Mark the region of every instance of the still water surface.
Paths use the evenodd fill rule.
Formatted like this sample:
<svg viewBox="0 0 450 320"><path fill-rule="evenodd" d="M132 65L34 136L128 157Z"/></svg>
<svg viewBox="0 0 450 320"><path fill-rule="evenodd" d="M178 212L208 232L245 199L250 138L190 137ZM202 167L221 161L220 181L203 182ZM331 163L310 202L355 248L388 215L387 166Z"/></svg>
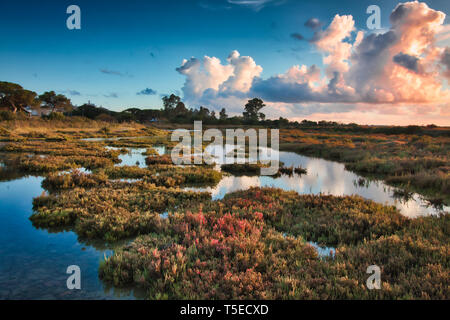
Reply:
<svg viewBox="0 0 450 320"><path fill-rule="evenodd" d="M0 299L127 299L142 298L141 293L128 290L106 289L98 278L98 266L103 257L111 255L114 248L108 247L101 243L81 243L74 232L68 231L52 233L34 228L28 218L32 212L32 199L44 191L41 187L42 177L27 176L8 181L0 182ZM397 200L393 194L394 189L379 181L367 181L363 179L364 183L358 183L362 178L355 174L346 170L343 165L335 162L303 156L290 152L279 152L279 159L287 166L301 166L307 169L307 174L290 176L284 175L277 178L253 176L226 176L213 188L186 188L192 190L212 192L213 199L221 199L226 194L234 191L247 189L254 186L272 186L301 193L344 195L356 194L374 201L394 205L405 215L411 217L436 213L440 211L430 206L416 194L406 201ZM81 268L82 282L82 289L71 291L66 288L67 277L66 270L69 265L77 265ZM145 167L145 158L142 154L146 149L130 149L130 153L119 156L122 161L119 165L134 165L138 162L141 167ZM329 255L332 248L317 248L320 255ZM158 154L166 153L165 147L157 147ZM443 211L449 212L449 208L444 206Z"/></svg>

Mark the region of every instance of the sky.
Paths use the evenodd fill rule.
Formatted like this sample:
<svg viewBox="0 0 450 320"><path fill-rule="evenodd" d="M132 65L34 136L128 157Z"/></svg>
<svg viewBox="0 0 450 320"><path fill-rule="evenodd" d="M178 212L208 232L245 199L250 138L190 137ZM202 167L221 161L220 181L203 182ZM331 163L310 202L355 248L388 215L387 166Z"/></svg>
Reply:
<svg viewBox="0 0 450 320"><path fill-rule="evenodd" d="M118 111L131 107L160 108L162 96L173 93L181 96L189 107L205 106L217 111L225 107L230 115L240 114L246 101L254 97L261 97L267 105L262 111L270 118L284 117L293 120L329 120L347 123L399 125L426 124L450 125L450 21L448 17L450 1L403 2L387 0L325 0L311 1L289 0L167 0L155 1L133 0L9 1L0 1L0 81L14 82L38 93L51 90L67 95L76 106L89 102ZM81 30L69 30L66 25L69 5L77 5L81 11ZM371 4L380 7L380 25L375 29L369 29L367 21L371 14L365 11Z"/></svg>

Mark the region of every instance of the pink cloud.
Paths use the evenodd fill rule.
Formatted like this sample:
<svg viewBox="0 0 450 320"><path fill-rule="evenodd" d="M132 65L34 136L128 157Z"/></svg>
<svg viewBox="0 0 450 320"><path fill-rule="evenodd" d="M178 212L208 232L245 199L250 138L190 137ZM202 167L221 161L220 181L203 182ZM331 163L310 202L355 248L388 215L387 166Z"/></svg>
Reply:
<svg viewBox="0 0 450 320"><path fill-rule="evenodd" d="M399 3L390 14L391 28L383 33L367 33L355 30L355 23L351 15L336 15L326 29L316 31L311 43L323 56L325 76L321 77L321 70L316 66L293 66L283 73L265 79L259 78L263 68L257 64L252 57L242 56L236 51L231 52L226 64L222 64L218 58L205 56L203 61L194 58L184 61L178 71L187 77L183 90L185 99L189 102L218 107L231 107L229 102L242 103L245 99L257 96L265 100L275 110L274 114L296 116L291 112L296 110L302 115L314 115L311 104L321 105L315 116L347 114L340 119L351 118L355 111L362 116L375 115L384 120L390 117L399 121L402 115L409 121L418 121L417 115L430 117L440 123L449 121L438 117L448 113L450 94L446 84L450 73L450 49L438 45L439 37L446 34L448 27L444 25L445 13L429 8L426 3L414 2ZM302 109L288 104L307 104L311 105ZM336 104L353 106L350 112L348 107L337 108ZM230 108L238 110L241 105Z"/></svg>

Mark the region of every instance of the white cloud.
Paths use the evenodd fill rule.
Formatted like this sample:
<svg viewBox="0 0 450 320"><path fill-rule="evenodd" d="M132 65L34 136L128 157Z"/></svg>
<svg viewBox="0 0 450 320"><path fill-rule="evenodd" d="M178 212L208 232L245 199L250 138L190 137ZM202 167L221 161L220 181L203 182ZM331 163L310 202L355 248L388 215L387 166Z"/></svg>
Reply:
<svg viewBox="0 0 450 320"><path fill-rule="evenodd" d="M378 108L377 104L387 104L393 106L407 103L416 105L434 103L449 107L450 93L444 86L445 76L448 76L448 49L437 45L438 39L448 28L443 25L445 14L430 8L424 3L408 2L396 6L391 15L391 28L383 33L366 33L356 30L353 17L349 15L336 15L328 27L322 30L317 29L311 43L323 56L325 77L321 77L321 70L316 66L293 66L284 73L272 76L266 79L261 78L262 67L257 64L252 57L242 56L236 51L231 52L224 65L218 58L205 56L201 61L195 58L184 61L177 71L187 77L183 88L184 98L189 104L201 104L211 107L224 107L231 109L242 110L243 100L254 97L260 97L274 107L289 109L285 104L317 103L342 104L347 107L338 108L321 106L317 112L349 112L348 104L364 103L374 109ZM301 114L312 113L312 108L292 108ZM238 1L249 4L253 1Z"/></svg>

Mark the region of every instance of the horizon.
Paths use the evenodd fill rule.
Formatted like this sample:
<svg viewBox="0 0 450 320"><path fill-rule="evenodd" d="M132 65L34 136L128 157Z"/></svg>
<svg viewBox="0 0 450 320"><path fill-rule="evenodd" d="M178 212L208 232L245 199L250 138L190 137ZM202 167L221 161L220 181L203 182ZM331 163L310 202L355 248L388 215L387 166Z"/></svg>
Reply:
<svg viewBox="0 0 450 320"><path fill-rule="evenodd" d="M45 1L38 3L24 0L0 4L0 27L4 48L0 54L1 80L17 83L40 94L51 90L66 95L76 106L89 102L118 112L133 107L144 109L160 109L162 95L177 94L190 109L202 105L217 112L225 107L231 116L241 114L246 101L254 97L262 98L267 105L263 110L269 119L286 118L291 121L322 120L365 125L450 125L450 27L448 14L450 3L444 0L417 2L389 1L345 1L314 4L291 0L227 1L139 1L117 2L80 0L76 3ZM66 26L67 6L77 4L81 10L81 30L69 30ZM373 30L368 29L366 9L373 4L380 6L380 27Z"/></svg>

